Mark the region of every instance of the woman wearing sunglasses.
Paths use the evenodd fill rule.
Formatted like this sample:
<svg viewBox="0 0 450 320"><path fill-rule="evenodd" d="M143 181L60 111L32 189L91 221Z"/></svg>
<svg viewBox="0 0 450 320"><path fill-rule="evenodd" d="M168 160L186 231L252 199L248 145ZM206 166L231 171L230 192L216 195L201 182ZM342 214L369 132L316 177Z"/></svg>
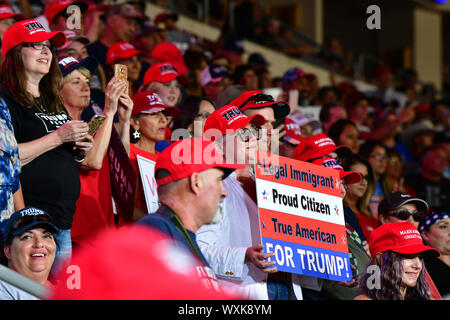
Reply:
<svg viewBox="0 0 450 320"><path fill-rule="evenodd" d="M424 217L424 214L428 208L428 204L424 200L417 198L413 198L411 195L397 191L389 194L380 202L378 209L378 219L382 225L395 223L406 222L412 223L416 229L418 228L420 223ZM425 273L425 277L431 292L431 297L434 299L440 299L441 297L439 291L427 271Z"/></svg>
<svg viewBox="0 0 450 320"><path fill-rule="evenodd" d="M7 221L6 230L3 235L2 242L1 263L13 270L45 286L52 288L53 284L49 279L49 275L54 261L57 245L54 235L58 230L52 218L43 210L32 207L27 207L14 213ZM0 281L0 300L33 300L38 298L27 293L4 281Z"/></svg>
<svg viewBox="0 0 450 320"><path fill-rule="evenodd" d="M408 194L400 192L394 192L387 195L380 203L378 210L378 216L379 220L382 224L400 222L409 222L414 224L417 229L420 222L423 218L425 212L428 208L428 204L422 199L414 198Z"/></svg>

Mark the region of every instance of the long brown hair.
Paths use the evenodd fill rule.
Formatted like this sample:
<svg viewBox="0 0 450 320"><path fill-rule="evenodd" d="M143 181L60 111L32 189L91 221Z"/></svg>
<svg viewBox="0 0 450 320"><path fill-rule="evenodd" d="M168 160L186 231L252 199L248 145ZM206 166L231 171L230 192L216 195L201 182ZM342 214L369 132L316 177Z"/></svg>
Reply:
<svg viewBox="0 0 450 320"><path fill-rule="evenodd" d="M49 72L43 77L39 83L39 89L41 98L41 102L45 105L45 111L38 102L27 90L27 79L24 68L21 51L22 46L19 45L8 51L2 64L1 83L6 86L16 100L25 107L31 109L34 105L42 112L49 114L50 113L56 113L58 114L63 112L62 101L59 90L62 79L62 75L58 65L57 59L55 54L52 50L52 59Z"/></svg>
<svg viewBox="0 0 450 320"><path fill-rule="evenodd" d="M402 282L402 275L403 269L402 264L403 256L392 251L388 250L380 255L375 257L368 263L360 281L360 286L361 292L375 300L402 300L400 289ZM421 258L422 268L419 275L416 286L412 288L407 288L406 295L403 300L430 300L430 290L425 278L426 269L423 258ZM369 270L375 270L379 270L378 274L369 272ZM375 285L373 280L377 280L379 285Z"/></svg>

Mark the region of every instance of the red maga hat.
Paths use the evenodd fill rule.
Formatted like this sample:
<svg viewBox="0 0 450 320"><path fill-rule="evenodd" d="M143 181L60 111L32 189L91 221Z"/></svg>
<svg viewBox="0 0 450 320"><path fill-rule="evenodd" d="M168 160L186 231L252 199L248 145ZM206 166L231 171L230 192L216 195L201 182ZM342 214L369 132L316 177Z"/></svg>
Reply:
<svg viewBox="0 0 450 320"><path fill-rule="evenodd" d="M168 41L157 44L150 53L150 57L161 62L170 62L176 69L180 73L185 73L189 71L184 61L183 53L181 51L177 46Z"/></svg>
<svg viewBox="0 0 450 320"><path fill-rule="evenodd" d="M47 32L44 28L40 23L33 19L23 20L17 22L6 31L3 37L2 46L2 52L5 57L9 50L18 45L24 43L40 42L50 40L54 46L59 47L65 44L66 39L64 33L60 31L51 32Z"/></svg>
<svg viewBox="0 0 450 320"><path fill-rule="evenodd" d="M141 113L150 114L158 112L164 111L164 113L170 116L175 116L179 113L179 109L176 107L166 106L163 102L161 98L157 94L150 91L142 91L144 92L139 92L133 95L132 99L134 104L131 117L133 117Z"/></svg>
<svg viewBox="0 0 450 320"><path fill-rule="evenodd" d="M14 12L10 6L5 4L6 5L0 5L0 20L11 18L15 19L17 21L21 20L25 18L23 14L18 13Z"/></svg>
<svg viewBox="0 0 450 320"><path fill-rule="evenodd" d="M130 58L136 55L141 54L141 51L136 49L131 43L123 41L121 41L114 44L108 49L106 57L106 63L109 64L113 64L118 59L125 59Z"/></svg>
<svg viewBox="0 0 450 320"><path fill-rule="evenodd" d="M285 118L290 112L290 108L289 104L285 101L275 101L272 96L264 94L258 90L253 90L244 92L239 96L230 102L231 105L234 105L244 111L248 109L255 109L267 107L271 107L274 111L274 115L276 119Z"/></svg>
<svg viewBox="0 0 450 320"><path fill-rule="evenodd" d="M220 131L224 135L242 129L247 126L247 124L251 122L257 126L261 126L266 122L265 118L261 115L257 114L249 117L243 113L240 109L233 105L226 105L214 111L207 119L204 126L204 130L205 134L209 129L215 129Z"/></svg>
<svg viewBox="0 0 450 320"><path fill-rule="evenodd" d="M421 254L429 256L436 257L440 255L439 251L429 246L424 245L423 240L418 230L412 223L406 222L399 222L395 223L390 223L384 224L376 228L371 234L369 240L369 244L370 252L373 257L379 253L382 253L388 250L401 254L411 255L412 254Z"/></svg>
<svg viewBox="0 0 450 320"><path fill-rule="evenodd" d="M293 118L286 117L285 120L285 134L282 139L284 141L296 146L303 142L305 139L301 134L301 125L292 119Z"/></svg>
<svg viewBox="0 0 450 320"><path fill-rule="evenodd" d="M323 133L322 133L309 137L294 150L294 159L302 161L307 161L313 159L320 158L326 156L332 152L336 152L339 156L345 156L351 153L351 149L347 146L343 145L337 147L333 140Z"/></svg>
<svg viewBox="0 0 450 320"><path fill-rule="evenodd" d="M187 77L183 74L179 73L175 67L171 63L167 62L158 63L151 66L145 73L143 79L143 85L146 85L151 82L155 81L163 83L166 83L178 78L180 82L184 85L188 81Z"/></svg>
<svg viewBox="0 0 450 320"><path fill-rule="evenodd" d="M321 158L314 161L311 163L316 164L325 167L335 169L339 171L340 179L344 179L348 184L352 184L357 183L361 181L361 174L355 171L345 171L338 161L337 160L330 157L324 157L326 158Z"/></svg>
<svg viewBox="0 0 450 320"><path fill-rule="evenodd" d="M171 175L156 180L159 186L189 177L194 173L199 173L214 168L224 169L225 174L223 179L236 169L241 169L246 167L243 165L225 162L221 153L216 150L215 143L210 140L203 138L190 138L177 141L173 143L160 154L156 163L155 174L161 169L167 170Z"/></svg>

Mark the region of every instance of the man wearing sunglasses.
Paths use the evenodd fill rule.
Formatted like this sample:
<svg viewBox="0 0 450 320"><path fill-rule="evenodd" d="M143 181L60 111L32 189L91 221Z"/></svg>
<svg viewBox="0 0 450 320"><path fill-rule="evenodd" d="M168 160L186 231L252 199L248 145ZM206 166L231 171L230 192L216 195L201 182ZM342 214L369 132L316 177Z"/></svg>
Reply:
<svg viewBox="0 0 450 320"><path fill-rule="evenodd" d="M248 118L236 105L227 105L215 111L206 121L204 129L206 138L214 134L216 143L223 152L226 161L246 164L246 168L233 173L222 182L228 195L223 204L223 216L221 222L216 225L204 225L197 232L197 243L222 285L227 286L246 299L266 300L271 299L292 299L301 298L301 288L297 285L292 285L290 274L279 272L273 265L275 261L269 262L263 261L275 254L262 252L263 246L260 241L260 236L257 205L252 195L256 185L252 169L257 143L261 136L259 127L265 124L267 119L258 113Z"/></svg>
<svg viewBox="0 0 450 320"><path fill-rule="evenodd" d="M267 121L262 125L263 133L259 143L261 150L271 153L279 154L279 139L285 134L284 127L284 118L290 114L290 108L287 102L283 101L275 101L272 96L264 94L260 91L256 90L251 90L243 93L238 97L230 102L230 104L236 106L245 113L248 117L258 114L262 115ZM278 135L276 135L276 130L278 130Z"/></svg>

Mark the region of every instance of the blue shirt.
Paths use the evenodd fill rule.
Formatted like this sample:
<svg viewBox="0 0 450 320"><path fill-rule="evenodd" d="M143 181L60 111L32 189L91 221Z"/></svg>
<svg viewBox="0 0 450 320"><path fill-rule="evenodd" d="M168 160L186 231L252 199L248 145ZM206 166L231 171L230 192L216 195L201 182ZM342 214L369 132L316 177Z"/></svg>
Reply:
<svg viewBox="0 0 450 320"><path fill-rule="evenodd" d="M196 238L196 234L186 229L187 232L197 252L193 252L188 242L183 235L178 229L172 220L167 217L164 213L173 213L170 208L163 205L162 204L156 213L150 214L137 221L137 224L143 225L155 228L166 234L172 238L176 240L182 244L196 256L198 256L204 264L205 266L209 266L207 261L197 244Z"/></svg>
<svg viewBox="0 0 450 320"><path fill-rule="evenodd" d="M10 114L7 106L4 100L0 98L0 230L3 231L3 224L2 222L10 217L14 211L13 194L18 191L20 185L19 182L19 176L21 169L18 146L17 142L15 138Z"/></svg>

